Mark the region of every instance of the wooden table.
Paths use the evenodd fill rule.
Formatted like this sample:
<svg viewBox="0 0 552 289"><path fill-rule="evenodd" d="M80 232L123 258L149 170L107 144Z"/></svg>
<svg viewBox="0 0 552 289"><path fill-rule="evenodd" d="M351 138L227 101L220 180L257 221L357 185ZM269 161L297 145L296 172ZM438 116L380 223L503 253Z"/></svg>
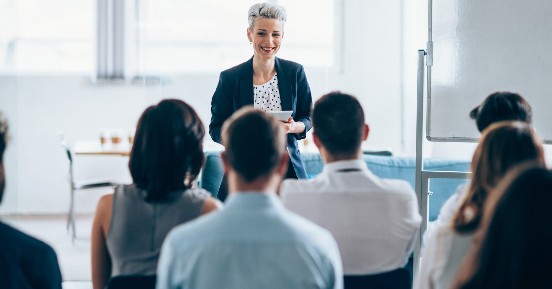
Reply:
<svg viewBox="0 0 552 289"><path fill-rule="evenodd" d="M95 141L89 140L85 141L81 140L75 142L73 149L74 155L101 155L124 156L126 157L130 155L131 145L127 142L123 142L116 144L109 143L101 144L99 140Z"/></svg>

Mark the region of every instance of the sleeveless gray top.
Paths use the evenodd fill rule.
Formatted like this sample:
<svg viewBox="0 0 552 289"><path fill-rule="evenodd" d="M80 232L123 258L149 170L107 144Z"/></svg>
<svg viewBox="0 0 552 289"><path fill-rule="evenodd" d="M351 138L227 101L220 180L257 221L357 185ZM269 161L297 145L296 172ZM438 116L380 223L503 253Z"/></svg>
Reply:
<svg viewBox="0 0 552 289"><path fill-rule="evenodd" d="M112 215L106 241L112 264L112 276L125 275L156 275L157 264L162 244L169 231L176 226L198 217L202 210L205 200L209 195L206 191L199 189L192 189L172 193L167 201L149 203L145 201L146 192L137 188L133 185L123 185L116 188L113 197Z"/></svg>

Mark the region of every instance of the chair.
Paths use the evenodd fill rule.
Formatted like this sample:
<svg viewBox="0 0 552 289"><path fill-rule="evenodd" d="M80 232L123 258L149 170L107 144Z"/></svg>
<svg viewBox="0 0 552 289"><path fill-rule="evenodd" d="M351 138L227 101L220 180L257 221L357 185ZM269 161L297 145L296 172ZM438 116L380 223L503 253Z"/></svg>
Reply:
<svg viewBox="0 0 552 289"><path fill-rule="evenodd" d="M409 270L405 268L400 268L395 270L378 274L371 275L355 276L344 276L344 289L410 289L412 285L411 275Z"/></svg>
<svg viewBox="0 0 552 289"><path fill-rule="evenodd" d="M108 284L107 289L154 289L156 284L156 275L145 276L139 275L128 275L124 276L123 275L119 276L116 276L110 279Z"/></svg>
<svg viewBox="0 0 552 289"><path fill-rule="evenodd" d="M69 165L69 175L70 195L70 199L69 210L67 220L67 230L71 230L71 234L72 242L74 243L76 237L75 214L75 210L74 206L75 200L75 192L78 190L82 190L94 188L107 187L113 187L117 185L116 183L110 181L104 180L80 180L78 181L74 180L73 167L73 154L71 149L67 143L63 135L61 135L61 144L65 151L68 159Z"/></svg>
<svg viewBox="0 0 552 289"><path fill-rule="evenodd" d="M202 188L211 193L212 197L219 197L217 194L219 190L223 177L224 171L223 173L222 163L221 159L220 152L207 152L205 155L205 163L202 169L200 177L200 184Z"/></svg>

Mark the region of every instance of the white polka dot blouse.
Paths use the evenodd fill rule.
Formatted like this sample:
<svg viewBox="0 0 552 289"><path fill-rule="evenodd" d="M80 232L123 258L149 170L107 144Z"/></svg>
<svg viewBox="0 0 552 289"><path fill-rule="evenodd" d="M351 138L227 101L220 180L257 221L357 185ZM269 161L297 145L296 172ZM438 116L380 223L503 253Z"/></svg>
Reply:
<svg viewBox="0 0 552 289"><path fill-rule="evenodd" d="M253 85L254 89L254 108L261 109L264 111L282 111L281 102L280 96L278 88L278 83L277 74L275 74L273 78L267 82L261 85Z"/></svg>

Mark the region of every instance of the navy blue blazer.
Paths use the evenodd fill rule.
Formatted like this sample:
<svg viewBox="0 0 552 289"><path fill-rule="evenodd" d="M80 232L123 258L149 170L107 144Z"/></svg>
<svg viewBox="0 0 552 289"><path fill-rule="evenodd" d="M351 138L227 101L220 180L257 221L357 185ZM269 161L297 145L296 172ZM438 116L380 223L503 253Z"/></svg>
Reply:
<svg viewBox="0 0 552 289"><path fill-rule="evenodd" d="M62 278L55 251L48 245L19 231L4 223L0 222L0 288L7 289L37 288L48 289L62 289Z"/></svg>
<svg viewBox="0 0 552 289"><path fill-rule="evenodd" d="M303 122L305 125L305 131L300 134L287 134L287 146L291 162L298 178L302 179L307 178L307 174L300 156L297 141L306 137L306 132L310 130L312 126L310 116L312 104L312 98L310 88L302 65L291 61L275 58L275 67L277 74L282 110L293 110L292 116L295 122ZM226 119L230 117L234 112L245 106L253 105L254 99L253 76L253 57L247 61L234 67L221 72L218 84L211 101L211 121L209 127L209 132L212 139L218 143L222 143L221 136L221 131L222 125Z"/></svg>

